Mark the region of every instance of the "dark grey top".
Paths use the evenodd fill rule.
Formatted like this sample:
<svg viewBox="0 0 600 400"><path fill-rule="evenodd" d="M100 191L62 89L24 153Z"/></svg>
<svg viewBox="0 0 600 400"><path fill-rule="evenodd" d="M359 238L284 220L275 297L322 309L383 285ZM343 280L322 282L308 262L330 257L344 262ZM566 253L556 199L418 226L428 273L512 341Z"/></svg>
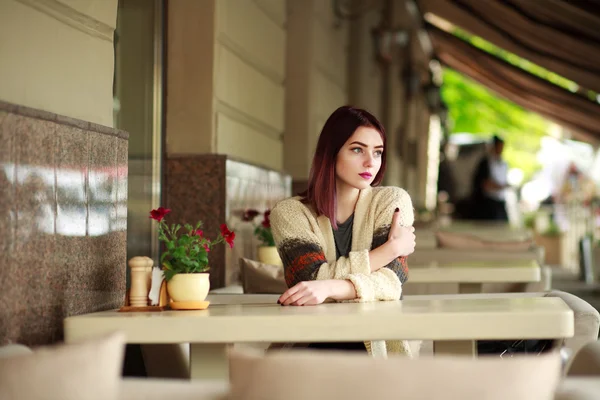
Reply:
<svg viewBox="0 0 600 400"><path fill-rule="evenodd" d="M347 257L351 250L352 238L352 234L354 214L352 214L346 221L338 225L338 229L333 231L334 239L336 247L336 259L342 257Z"/></svg>

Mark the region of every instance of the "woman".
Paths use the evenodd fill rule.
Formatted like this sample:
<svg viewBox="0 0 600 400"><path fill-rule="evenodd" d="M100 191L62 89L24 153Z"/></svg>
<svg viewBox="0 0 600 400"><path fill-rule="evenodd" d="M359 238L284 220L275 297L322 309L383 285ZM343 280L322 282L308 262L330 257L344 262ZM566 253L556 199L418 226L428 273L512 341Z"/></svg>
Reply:
<svg viewBox="0 0 600 400"><path fill-rule="evenodd" d="M327 299L338 301L354 301L399 300L408 274L406 257L414 251L415 244L413 207L410 197L403 189L392 187L376 187L381 183L385 171L386 143L385 132L380 122L365 110L345 106L337 109L326 122L320 135L310 173L307 191L300 196L281 201L273 209L270 216L275 241L284 266L285 279L289 289L278 299L282 306L301 306L322 304ZM410 353L405 342L387 342L380 341L361 344L312 344L315 348L365 349L372 355L384 355L388 352Z"/></svg>

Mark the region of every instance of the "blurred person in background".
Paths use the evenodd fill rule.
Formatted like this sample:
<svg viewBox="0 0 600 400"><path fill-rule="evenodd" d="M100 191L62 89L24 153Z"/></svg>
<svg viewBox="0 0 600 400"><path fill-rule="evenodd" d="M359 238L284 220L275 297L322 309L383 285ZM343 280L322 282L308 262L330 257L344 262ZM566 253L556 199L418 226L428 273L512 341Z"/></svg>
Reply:
<svg viewBox="0 0 600 400"><path fill-rule="evenodd" d="M484 220L509 221L506 209L506 190L509 186L507 180L508 170L508 166L506 162L502 157L502 153L504 149L504 142L499 136L493 135L491 146L489 153L483 157L476 168L473 180L472 202L473 208L473 218Z"/></svg>

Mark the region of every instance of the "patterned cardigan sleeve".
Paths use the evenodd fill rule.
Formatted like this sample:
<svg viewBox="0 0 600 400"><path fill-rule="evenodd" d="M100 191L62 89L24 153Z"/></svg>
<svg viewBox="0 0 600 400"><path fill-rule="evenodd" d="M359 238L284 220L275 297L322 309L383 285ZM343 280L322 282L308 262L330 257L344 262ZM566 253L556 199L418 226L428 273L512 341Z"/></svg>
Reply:
<svg viewBox="0 0 600 400"><path fill-rule="evenodd" d="M394 188L395 192L391 195L387 195L382 201L378 202L378 207L376 219L376 227L374 231L371 249L374 249L382 245L387 241L391 225L390 223L396 208L398 208L400 213L399 223L403 226L408 227L414 225L414 212L412 202L407 192L404 189ZM407 257L403 256L396 259L384 267L389 269L397 275L403 285L408 279L409 270Z"/></svg>
<svg viewBox="0 0 600 400"><path fill-rule="evenodd" d="M373 273L370 272L369 255L368 250L356 251L351 251L348 257L341 257L333 263L328 263L318 237L305 214L306 208L300 203L296 201L287 201L278 204L271 213L271 223L276 244L283 263L286 282L289 288L301 281L324 279L349 279L354 285L358 296L357 301L389 300L396 300L400 298L402 290L402 282L397 271L401 270L396 267L403 264L395 259L389 265ZM402 189L396 189L383 197L375 216L375 235L373 239L374 248L384 243L377 242L385 230L389 231L389 223L396 207L409 211L403 223L412 224L412 206L409 195Z"/></svg>
<svg viewBox="0 0 600 400"><path fill-rule="evenodd" d="M302 281L322 279L347 279L347 275L358 274L368 274L370 271L368 251L351 251L348 257L340 257L336 262L328 263L320 238L315 231L317 227L311 225L306 207L298 201L284 201L277 204L273 209L270 215L271 225L275 242L284 267L285 282L290 287Z"/></svg>
<svg viewBox="0 0 600 400"><path fill-rule="evenodd" d="M408 279L408 266L406 257L401 257L392 261L384 267L372 273L368 276L358 275L348 277L354 284L359 297L358 301L387 300L396 300L401 298L402 292L402 284ZM400 213L399 221L402 226L412 226L414 222L414 213L411 199L408 193L403 189L390 187L380 191L373 200L375 207L374 213L375 221L371 250L384 244L387 240L394 212L397 207Z"/></svg>

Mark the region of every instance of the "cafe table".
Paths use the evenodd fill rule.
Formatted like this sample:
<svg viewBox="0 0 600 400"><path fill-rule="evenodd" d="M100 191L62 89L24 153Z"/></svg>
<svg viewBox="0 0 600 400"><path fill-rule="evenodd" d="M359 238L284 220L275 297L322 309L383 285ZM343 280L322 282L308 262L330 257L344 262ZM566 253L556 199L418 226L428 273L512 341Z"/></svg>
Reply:
<svg viewBox="0 0 600 400"><path fill-rule="evenodd" d="M448 283L457 283L459 287L459 293L481 293L483 284L488 283L533 283L541 281L541 269L537 261L530 259L517 260L459 261L442 260L419 264L410 262L409 283L429 284Z"/></svg>
<svg viewBox="0 0 600 400"><path fill-rule="evenodd" d="M67 317L64 322L65 342L73 342L117 331L125 332L127 343L142 344L190 343L190 378L223 378L228 375L227 348L236 343L258 342L267 343L310 342L333 342L394 339L421 340L433 340L435 354L460 354L476 357L476 340L531 339L537 338L560 339L572 337L574 333L573 311L560 299L551 297L491 298L484 295L473 295L467 298L458 298L451 296L425 296L399 301L328 303L316 306L286 307L276 304L277 295L236 295L218 294L209 296L209 309L194 311L131 312L106 311Z"/></svg>

